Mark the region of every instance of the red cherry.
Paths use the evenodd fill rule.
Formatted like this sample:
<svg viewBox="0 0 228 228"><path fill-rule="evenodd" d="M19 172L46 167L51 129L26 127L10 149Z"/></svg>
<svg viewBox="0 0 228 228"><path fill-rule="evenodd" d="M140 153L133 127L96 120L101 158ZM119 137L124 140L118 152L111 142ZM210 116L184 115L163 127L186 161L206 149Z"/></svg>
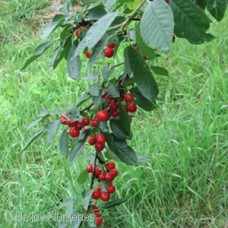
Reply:
<svg viewBox="0 0 228 228"><path fill-rule="evenodd" d="M81 130L83 127L84 126L82 122L77 122L76 127L78 130Z"/></svg>
<svg viewBox="0 0 228 228"><path fill-rule="evenodd" d="M106 168L109 170L115 169L115 163L113 162L109 162L106 164Z"/></svg>
<svg viewBox="0 0 228 228"><path fill-rule="evenodd" d="M68 119L66 122L66 125L69 127L75 127L77 123L77 121L72 121Z"/></svg>
<svg viewBox="0 0 228 228"><path fill-rule="evenodd" d="M82 120L83 125L87 126L88 125L90 124L90 118L88 117L84 117Z"/></svg>
<svg viewBox="0 0 228 228"><path fill-rule="evenodd" d="M87 167L87 171L88 173L92 173L94 168L93 164L89 164Z"/></svg>
<svg viewBox="0 0 228 228"><path fill-rule="evenodd" d="M92 205L93 212L99 212L99 210L98 206L94 205Z"/></svg>
<svg viewBox="0 0 228 228"><path fill-rule="evenodd" d="M101 181L105 181L106 176L106 172L102 172L99 176L99 178Z"/></svg>
<svg viewBox="0 0 228 228"><path fill-rule="evenodd" d="M60 117L60 123L64 125L68 125L67 124L68 117L64 114L63 113Z"/></svg>
<svg viewBox="0 0 228 228"><path fill-rule="evenodd" d="M115 111L118 109L118 103L114 101L111 101L108 105L110 109L110 110Z"/></svg>
<svg viewBox="0 0 228 228"><path fill-rule="evenodd" d="M170 0L165 0L165 2L169 4L170 2Z"/></svg>
<svg viewBox="0 0 228 228"><path fill-rule="evenodd" d="M130 93L126 93L124 96L124 100L127 102L132 102L134 99L133 95Z"/></svg>
<svg viewBox="0 0 228 228"><path fill-rule="evenodd" d="M96 226L98 226L102 225L102 218L101 217L97 217L96 215Z"/></svg>
<svg viewBox="0 0 228 228"><path fill-rule="evenodd" d="M107 182L111 182L114 178L114 176L112 174L108 173L106 173L105 178L106 183Z"/></svg>
<svg viewBox="0 0 228 228"><path fill-rule="evenodd" d="M95 176L98 177L101 175L102 171L97 167L95 169Z"/></svg>
<svg viewBox="0 0 228 228"><path fill-rule="evenodd" d="M88 142L90 145L94 145L96 143L96 139L95 136L91 136L88 140Z"/></svg>
<svg viewBox="0 0 228 228"><path fill-rule="evenodd" d="M113 42L111 42L107 44L107 47L113 49L114 48L116 44Z"/></svg>
<svg viewBox="0 0 228 228"><path fill-rule="evenodd" d="M94 189L93 193L92 194L92 198L95 199L99 199L101 196L101 191L98 187L98 189Z"/></svg>
<svg viewBox="0 0 228 228"><path fill-rule="evenodd" d="M137 108L137 105L133 102L130 103L126 106L126 110L129 112L133 112L131 113L136 112Z"/></svg>
<svg viewBox="0 0 228 228"><path fill-rule="evenodd" d="M75 138L79 136L80 135L80 131L74 127L72 127L71 129L70 127L69 133L72 138Z"/></svg>
<svg viewBox="0 0 228 228"><path fill-rule="evenodd" d="M91 122L91 126L94 127L98 127L99 123L96 119L93 119Z"/></svg>
<svg viewBox="0 0 228 228"><path fill-rule="evenodd" d="M103 201L107 202L110 198L110 194L107 192L101 192L101 196L100 197L102 200Z"/></svg>
<svg viewBox="0 0 228 228"><path fill-rule="evenodd" d="M110 194L115 192L116 189L115 186L110 184L110 185L107 186L107 190Z"/></svg>
<svg viewBox="0 0 228 228"><path fill-rule="evenodd" d="M85 55L87 58L91 58L92 54L92 52L91 51L87 51L86 50Z"/></svg>
<svg viewBox="0 0 228 228"><path fill-rule="evenodd" d="M79 38L80 37L81 29L79 27L75 32L76 36Z"/></svg>
<svg viewBox="0 0 228 228"><path fill-rule="evenodd" d="M105 145L104 144L96 143L95 146L95 148L97 152L101 152L105 147Z"/></svg>
<svg viewBox="0 0 228 228"><path fill-rule="evenodd" d="M110 114L110 116L115 118L119 116L119 111L117 109L116 111L112 111Z"/></svg>
<svg viewBox="0 0 228 228"><path fill-rule="evenodd" d="M113 57L114 53L114 50L115 49L111 48L108 47L104 49L104 55L109 58Z"/></svg>
<svg viewBox="0 0 228 228"><path fill-rule="evenodd" d="M96 137L96 142L100 144L104 144L106 140L106 138L104 134L97 134Z"/></svg>
<svg viewBox="0 0 228 228"><path fill-rule="evenodd" d="M112 171L111 169L109 173L114 177L118 176L118 171L116 169L112 169Z"/></svg>
<svg viewBox="0 0 228 228"><path fill-rule="evenodd" d="M97 118L100 122L104 122L108 120L109 116L108 112L105 110L102 110L98 111L96 115Z"/></svg>

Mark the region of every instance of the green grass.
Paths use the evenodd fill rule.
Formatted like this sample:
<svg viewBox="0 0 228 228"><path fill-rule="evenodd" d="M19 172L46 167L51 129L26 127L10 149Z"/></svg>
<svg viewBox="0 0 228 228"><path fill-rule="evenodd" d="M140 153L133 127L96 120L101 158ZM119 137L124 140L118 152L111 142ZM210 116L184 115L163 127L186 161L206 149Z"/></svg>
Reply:
<svg viewBox="0 0 228 228"><path fill-rule="evenodd" d="M172 52L160 60L159 64L165 66L170 72L170 77L156 76L160 89L158 108L152 113L146 113L140 110L133 122L134 137L131 144L139 155L146 155L151 161L136 167L129 167L119 162L118 167L120 175L115 182L118 190L116 195L127 199L126 203L118 207L102 212L106 227L148 227L226 227L228 223L227 202L228 158L227 160L228 144L227 136L228 132L228 103L228 70L227 66L228 58L228 40L226 31L228 31L228 14L221 23L213 23L211 31L218 36L214 41L198 46L191 45L185 41L177 39ZM57 136L54 145L48 145L44 139L36 142L22 154L21 150L26 141L33 133L26 130L27 125L36 118L41 109L45 106L48 110L63 109L75 103L77 98L87 86L83 81L75 82L67 77L64 63L53 73L49 68L50 55L43 57L24 71L19 70L29 54L40 42L38 35L41 27L45 24L41 15L47 11L48 0L37 3L33 1L3 1L0 11L0 32L1 36L0 65L0 191L1 198L0 205L0 227L57 227L57 221L49 220L42 220L38 222L14 221L5 221L4 214L7 210L13 214L20 210L24 215L35 214L44 215L49 212L60 213L59 204L67 198L74 198L78 209L81 204L81 193L86 186L79 186L76 181L76 177L91 159L85 154L71 167L60 153Z"/></svg>

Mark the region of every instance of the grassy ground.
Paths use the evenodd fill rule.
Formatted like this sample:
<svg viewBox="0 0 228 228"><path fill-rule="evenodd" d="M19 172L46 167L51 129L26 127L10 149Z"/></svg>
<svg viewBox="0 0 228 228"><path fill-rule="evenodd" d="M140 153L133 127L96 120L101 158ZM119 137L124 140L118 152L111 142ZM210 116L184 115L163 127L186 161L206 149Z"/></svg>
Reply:
<svg viewBox="0 0 228 228"><path fill-rule="evenodd" d="M160 64L170 69L170 77L157 76L160 89L159 106L152 114L139 111L133 124L134 134L132 145L139 155L145 155L150 159L149 163L143 164L136 168L128 167L122 164L118 164L120 176L116 182L119 196L128 199L125 204L109 211L104 211L103 216L106 221L105 227L148 227L228 227L227 201L228 159L227 160L228 144L227 138L228 132L228 103L228 70L227 66L228 58L228 39L227 35L228 27L228 14L222 23L214 23L210 30L219 37L212 42L199 46L193 46L182 40L177 40L173 48L173 52L163 59ZM58 222L53 219L42 219L37 222L28 222L15 218L7 222L4 213L8 211L13 215L28 215L32 213L41 215L60 212L59 206L60 202L67 198L74 198L79 202L83 187L79 187L75 180L79 172L83 169L87 162L85 156L77 163L69 168L68 163L59 152L57 137L54 145L48 145L44 139L32 145L26 152L22 153L21 149L32 132L27 132L26 127L35 118L43 106L49 110L62 109L73 104L83 89L87 87L82 81L76 82L68 79L65 70L64 64L53 72L49 69L49 56L43 57L25 71L20 71L23 62L40 41L38 36L40 28L44 26L42 15L47 12L48 1L33 1L29 0L17 1L10 1L2 0L0 11L0 40L1 44L0 55L0 191L1 198L0 205L0 227L56 227ZM71 182L73 177L73 187Z"/></svg>

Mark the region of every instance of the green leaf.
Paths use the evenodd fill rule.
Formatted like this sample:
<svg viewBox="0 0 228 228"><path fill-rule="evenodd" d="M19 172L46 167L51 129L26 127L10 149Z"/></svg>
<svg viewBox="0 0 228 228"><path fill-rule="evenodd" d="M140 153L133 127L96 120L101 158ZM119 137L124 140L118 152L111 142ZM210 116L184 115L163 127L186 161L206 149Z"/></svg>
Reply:
<svg viewBox="0 0 228 228"><path fill-rule="evenodd" d="M193 0L184 0L186 1L178 0L173 0L169 3L172 9L174 14L175 28L175 33L178 37L185 38L190 42L194 44L199 44L213 39L212 35L206 33L206 31L209 27L210 26L210 22L203 10L198 6L191 1Z"/></svg>
<svg viewBox="0 0 228 228"><path fill-rule="evenodd" d="M115 153L120 160L125 163L129 165L137 166L138 164L138 160L137 156L135 152L131 147L126 144L126 142L115 142L115 145L116 149Z"/></svg>
<svg viewBox="0 0 228 228"><path fill-rule="evenodd" d="M65 208L66 212L67 215L70 216L74 213L74 200L70 198L65 200L59 205L59 208Z"/></svg>
<svg viewBox="0 0 228 228"><path fill-rule="evenodd" d="M85 194L83 201L83 207L85 210L89 210L88 209L90 202L91 197L93 190L88 190Z"/></svg>
<svg viewBox="0 0 228 228"><path fill-rule="evenodd" d="M88 14L86 18L88 20L97 20L101 18L102 17L107 14L106 10L105 10L103 5L99 5L94 7L88 11Z"/></svg>
<svg viewBox="0 0 228 228"><path fill-rule="evenodd" d="M141 2L141 0L132 0L126 3L129 9L133 10L137 8L137 7Z"/></svg>
<svg viewBox="0 0 228 228"><path fill-rule="evenodd" d="M124 107L120 104L119 105L119 118L117 119L111 119L110 122L110 126L113 133L115 137L122 139L129 139L131 138L131 134L130 121L129 117Z"/></svg>
<svg viewBox="0 0 228 228"><path fill-rule="evenodd" d="M33 141L37 139L37 138L41 136L45 133L46 133L46 129L44 128L42 128L38 130L35 134L31 136L25 145L22 150L22 152L26 150Z"/></svg>
<svg viewBox="0 0 228 228"><path fill-rule="evenodd" d="M153 1L148 3L147 7L146 7L141 20L140 25L141 34L142 38L145 43L146 44L153 49L158 49L162 51L169 51L171 48L173 36L174 28L174 21L172 12L170 6L165 1L159 0L155 0Z"/></svg>
<svg viewBox="0 0 228 228"><path fill-rule="evenodd" d="M62 14L58 14L56 15L55 15L52 22L48 27L44 29L41 35L42 40L43 39L45 39L61 24L64 20L64 16Z"/></svg>
<svg viewBox="0 0 228 228"><path fill-rule="evenodd" d="M118 89L116 85L116 83L113 83L109 85L107 90L108 94L112 96L113 97L118 97L116 98L120 97L120 94Z"/></svg>
<svg viewBox="0 0 228 228"><path fill-rule="evenodd" d="M116 12L108 13L104 16L101 18L91 26L86 35L83 39L79 44L75 52L75 55L79 55L83 49L84 49L87 47L90 49L92 49L103 36L105 34L109 27L116 17L118 13Z"/></svg>
<svg viewBox="0 0 228 228"><path fill-rule="evenodd" d="M61 135L60 140L60 150L63 155L63 156L67 157L68 155L68 144L69 134L67 130L64 130Z"/></svg>
<svg viewBox="0 0 228 228"><path fill-rule="evenodd" d="M80 174L77 179L77 182L80 184L82 184L86 182L88 177L88 173L87 170L83 170Z"/></svg>
<svg viewBox="0 0 228 228"><path fill-rule="evenodd" d="M138 160L138 162L142 163L146 163L151 161L147 158L148 157L143 156L137 156Z"/></svg>
<svg viewBox="0 0 228 228"><path fill-rule="evenodd" d="M155 74L157 74L165 76L169 76L169 73L165 68L153 66L150 66L150 67Z"/></svg>
<svg viewBox="0 0 228 228"><path fill-rule="evenodd" d="M136 38L136 42L139 49L142 54L150 58L155 58L156 54L154 50L147 45L143 40L140 33L140 24L138 24L140 23L136 24L135 30Z"/></svg>
<svg viewBox="0 0 228 228"><path fill-rule="evenodd" d="M76 80L79 79L81 68L81 63L80 56L75 56L74 54L78 44L78 42L76 41L71 48L68 55L67 60L67 69L68 73L71 78Z"/></svg>
<svg viewBox="0 0 228 228"><path fill-rule="evenodd" d="M207 6L207 8L208 10L217 21L221 21L223 18L225 14L225 12L227 8L228 1L226 0L206 0Z"/></svg>
<svg viewBox="0 0 228 228"><path fill-rule="evenodd" d="M127 62L129 62L130 67L133 73L134 78L139 90L144 97L151 102L155 102L156 99L158 94L158 89L157 84L152 74L147 65L138 52L133 48L129 46L129 47L125 49L126 54L125 55L127 58Z"/></svg>
<svg viewBox="0 0 228 228"><path fill-rule="evenodd" d="M31 63L44 53L53 43L57 41L57 39L53 39L55 40L47 41L38 46L35 50L31 56L31 57L28 58L21 69L22 70L24 69Z"/></svg>
<svg viewBox="0 0 228 228"><path fill-rule="evenodd" d="M102 206L102 208L106 209L109 208L114 207L126 202L126 199L116 199L118 200L114 200L107 203L104 203Z"/></svg>
<svg viewBox="0 0 228 228"><path fill-rule="evenodd" d="M48 113L47 116L42 117L32 122L27 126L27 130L29 130L34 127L38 125L38 123L48 116Z"/></svg>
<svg viewBox="0 0 228 228"><path fill-rule="evenodd" d="M91 99L91 95L90 94L86 92L87 93L85 93L77 100L76 107L78 107L88 100L90 97Z"/></svg>
<svg viewBox="0 0 228 228"><path fill-rule="evenodd" d="M84 76L84 80L88 81L89 80L98 80L99 79L99 75L95 72L90 72L92 73L88 73L90 74L85 77Z"/></svg>
<svg viewBox="0 0 228 228"><path fill-rule="evenodd" d="M136 104L140 107L146 111L152 111L154 108L154 103L146 99L141 93L138 89L139 88L133 88L130 90L136 100L135 101Z"/></svg>
<svg viewBox="0 0 228 228"><path fill-rule="evenodd" d="M94 83L96 84L93 84L91 88L90 87L89 91L92 96L98 97L100 93L100 90L99 83Z"/></svg>
<svg viewBox="0 0 228 228"><path fill-rule="evenodd" d="M56 135L60 122L59 120L55 120L57 121L50 122L47 127L47 133L46 135L48 143L51 143L49 144L53 143L55 135Z"/></svg>

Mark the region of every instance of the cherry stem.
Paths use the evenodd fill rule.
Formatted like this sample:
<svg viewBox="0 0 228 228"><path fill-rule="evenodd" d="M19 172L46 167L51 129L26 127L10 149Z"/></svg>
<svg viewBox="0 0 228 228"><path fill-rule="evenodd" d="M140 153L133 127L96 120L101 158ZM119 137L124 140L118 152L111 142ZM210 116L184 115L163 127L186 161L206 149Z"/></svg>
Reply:
<svg viewBox="0 0 228 228"><path fill-rule="evenodd" d="M95 103L92 103L86 107L85 108L80 111L82 112L89 111L94 104Z"/></svg>

